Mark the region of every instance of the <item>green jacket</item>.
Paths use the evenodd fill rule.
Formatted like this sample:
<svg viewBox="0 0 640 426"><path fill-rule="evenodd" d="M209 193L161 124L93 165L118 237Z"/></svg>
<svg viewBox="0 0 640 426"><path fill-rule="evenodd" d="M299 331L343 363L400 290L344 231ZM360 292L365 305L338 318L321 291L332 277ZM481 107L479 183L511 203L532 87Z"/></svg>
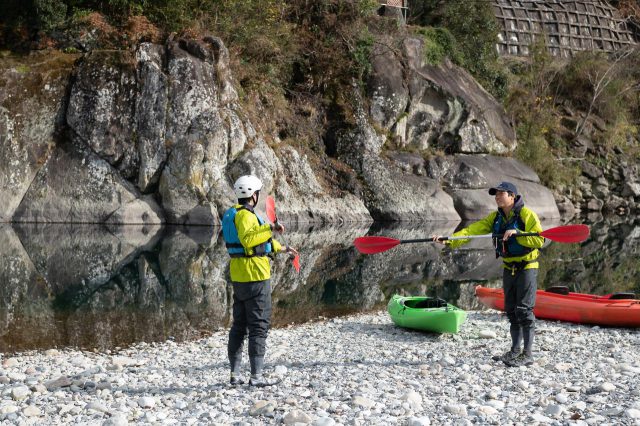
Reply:
<svg viewBox="0 0 640 426"><path fill-rule="evenodd" d="M524 261L533 261L538 258L539 254L538 248L542 247L544 243L544 238L537 236L530 236L526 237L515 237L520 245L535 249L528 254L521 256L503 258L504 263L503 267L507 269L512 269L509 265L509 263ZM502 214L502 210L496 210L484 218L453 234L453 236L480 235L491 234L493 230L493 225L497 215ZM542 232L542 228L538 217L535 212L528 208L523 206L520 211L520 216L524 224L524 229L520 232ZM467 240L451 240L446 242L450 248L457 248L471 241ZM539 267L538 261L527 264L524 269L533 269ZM512 209L506 219L513 218L514 212Z"/></svg>
<svg viewBox="0 0 640 426"><path fill-rule="evenodd" d="M260 225L255 214L245 209L238 211L235 217L235 224L241 244L245 247L247 254L251 254L254 250L250 249L271 239L272 249L274 253L278 253L283 249L279 242L272 238L272 232L268 223ZM270 260L269 256L256 256L252 257L234 257L230 259L230 276L232 281L237 282L248 282L263 281L269 279L271 275ZM234 207L239 208L239 204Z"/></svg>

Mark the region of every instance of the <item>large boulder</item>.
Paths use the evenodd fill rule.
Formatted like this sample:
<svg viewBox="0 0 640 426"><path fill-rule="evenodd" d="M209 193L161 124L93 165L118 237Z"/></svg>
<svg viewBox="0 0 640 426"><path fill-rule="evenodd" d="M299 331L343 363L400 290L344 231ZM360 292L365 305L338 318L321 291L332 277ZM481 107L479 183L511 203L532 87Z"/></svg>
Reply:
<svg viewBox="0 0 640 426"><path fill-rule="evenodd" d="M369 156L364 158L362 174L367 184L367 206L375 220L388 221L404 221L459 220L460 217L456 211L452 198L442 189L436 180L408 173L402 170L389 161L377 157Z"/></svg>
<svg viewBox="0 0 640 426"><path fill-rule="evenodd" d="M140 84L135 106L138 153L140 162L137 183L141 191L146 192L154 185L158 183L159 177L167 157L167 145L165 141L166 124L168 111L166 106L168 102L169 77L163 72L163 65L166 59L164 46L146 43L139 46L136 52L137 73Z"/></svg>
<svg viewBox="0 0 640 426"><path fill-rule="evenodd" d="M186 224L217 224L219 216L215 204L218 188L224 177L229 156L237 156L247 142L246 127L237 113L237 95L230 81L228 52L220 40L214 37L207 37L201 40L171 40L164 46L145 43L139 45L135 53L128 51L97 51L84 56L77 66L74 82L71 88L67 122L74 134L96 154L111 165L123 178L136 182L137 189L143 193L158 193L168 222Z"/></svg>
<svg viewBox="0 0 640 426"><path fill-rule="evenodd" d="M70 128L90 149L116 169L127 179L135 176L138 168L139 160L135 137L135 120L134 115L137 90L136 65L133 54L128 51L94 51L85 56L76 68L67 111L67 123Z"/></svg>
<svg viewBox="0 0 640 426"><path fill-rule="evenodd" d="M488 188L502 181L509 181L515 184L523 198L526 205L536 212L541 219L550 219L559 218L560 214L552 192L541 184L539 178L532 169L512 158L487 155L455 155L457 156L434 159L430 164L429 170L433 177L439 179L453 199L457 211L463 220L473 220L482 218L496 209L494 197L488 194Z"/></svg>
<svg viewBox="0 0 640 426"><path fill-rule="evenodd" d="M372 218L369 211L362 200L347 192L334 189L328 189L322 180L312 168L308 156L302 155L292 147L282 146L276 152L261 140L254 149L249 150L236 159L229 169L231 175L234 179L243 174L253 174L260 177L263 182L263 194L274 194L277 205L278 216L285 224L313 222L324 223L330 222L338 224L345 222L371 222ZM227 203L233 203L233 196L228 196Z"/></svg>
<svg viewBox="0 0 640 426"><path fill-rule="evenodd" d="M386 129L390 129L395 124L399 117L406 109L409 99L409 91L403 75L402 58L397 57L397 53L381 44L375 46L371 61L372 69L368 82L368 90L370 101L370 114L373 121Z"/></svg>
<svg viewBox="0 0 640 426"><path fill-rule="evenodd" d="M446 59L440 65L431 65L424 62L424 41L417 38L406 38L404 42L402 55L380 45L373 56L371 76L368 85L369 90L371 119L378 125L393 132L397 146L418 150L425 150L429 148L441 149L448 153L504 153L513 150L516 145L516 134L501 105L467 72Z"/></svg>
<svg viewBox="0 0 640 426"><path fill-rule="evenodd" d="M42 52L19 58L3 58L0 62L0 200L0 222L11 221L17 208L34 178L49 158L59 137L57 133L63 123L67 88L77 55L70 55L52 52Z"/></svg>
<svg viewBox="0 0 640 426"><path fill-rule="evenodd" d="M79 143L70 142L66 145L59 146L43 166L25 194L20 205L14 213L13 220L19 222L107 223L124 223L151 224L163 222L163 213L153 198L141 196L133 185L121 177L114 168Z"/></svg>

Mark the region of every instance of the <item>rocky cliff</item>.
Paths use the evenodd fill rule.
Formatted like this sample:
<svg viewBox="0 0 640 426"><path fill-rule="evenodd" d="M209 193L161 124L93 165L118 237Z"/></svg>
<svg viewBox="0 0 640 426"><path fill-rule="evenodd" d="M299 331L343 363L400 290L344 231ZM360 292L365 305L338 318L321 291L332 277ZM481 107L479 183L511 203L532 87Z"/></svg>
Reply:
<svg viewBox="0 0 640 426"><path fill-rule="evenodd" d="M518 141L502 107L467 72L446 61L437 67L423 63L421 39L406 38L401 52L379 47L372 57L373 70L366 91L353 86L354 121L340 130L325 155L340 167L341 179L350 183L336 187L326 175L326 157L291 145L259 127L238 95L229 67L229 53L220 38L206 37L200 40L170 40L164 45L141 43L133 50L95 51L78 56L52 51L2 59L0 67L0 154L0 221L135 224L171 224L216 225L224 209L233 202L231 183L241 174L254 173L266 183L263 191L274 194L283 220L291 222L338 222L382 220L418 221L476 219L495 207L485 188L501 180L515 181L529 205L544 218L560 217L553 195L530 168L509 157ZM427 148L442 155L427 157L423 154Z"/></svg>

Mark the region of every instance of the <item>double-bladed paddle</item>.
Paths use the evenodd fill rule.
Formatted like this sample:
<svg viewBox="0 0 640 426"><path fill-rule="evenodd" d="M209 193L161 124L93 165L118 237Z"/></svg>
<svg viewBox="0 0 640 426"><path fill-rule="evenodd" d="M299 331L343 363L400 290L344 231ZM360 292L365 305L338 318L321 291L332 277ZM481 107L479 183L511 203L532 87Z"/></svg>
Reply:
<svg viewBox="0 0 640 426"><path fill-rule="evenodd" d="M278 224L278 219L276 214L275 205L275 199L271 196L267 196L266 201L266 213L269 221L276 225ZM299 274L300 266L299 255L296 255L291 258L293 265L295 269Z"/></svg>
<svg viewBox="0 0 640 426"><path fill-rule="evenodd" d="M581 224L578 225L569 225L556 227L537 233L522 233L514 234L513 237L536 236L540 236L553 241L564 243L576 243L584 241L589 237L589 226ZM397 240L393 238L377 236L356 237L354 244L358 251L364 254L372 254L384 252L400 244L410 243L433 242L431 238L425 239ZM443 237L439 239L442 241L451 240L462 240L484 238L501 238L503 234L488 234L484 235L458 236Z"/></svg>

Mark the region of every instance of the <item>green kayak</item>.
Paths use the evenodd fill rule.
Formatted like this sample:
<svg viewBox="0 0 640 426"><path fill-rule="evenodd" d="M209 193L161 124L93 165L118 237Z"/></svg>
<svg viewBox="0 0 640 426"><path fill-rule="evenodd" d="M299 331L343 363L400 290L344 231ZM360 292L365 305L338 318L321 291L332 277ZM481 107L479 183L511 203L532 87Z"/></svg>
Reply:
<svg viewBox="0 0 640 426"><path fill-rule="evenodd" d="M390 300L388 304L387 309L394 323L398 326L408 328L440 333L457 333L465 320L467 315L465 311L441 299L421 296L413 296L405 297L398 295L394 295Z"/></svg>

